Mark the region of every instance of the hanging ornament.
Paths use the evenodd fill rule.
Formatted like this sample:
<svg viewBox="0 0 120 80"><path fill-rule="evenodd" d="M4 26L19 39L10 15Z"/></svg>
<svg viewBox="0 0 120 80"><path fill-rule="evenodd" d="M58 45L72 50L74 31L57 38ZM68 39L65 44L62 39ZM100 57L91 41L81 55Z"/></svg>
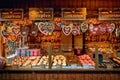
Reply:
<svg viewBox="0 0 120 80"><path fill-rule="evenodd" d="M7 23L8 24L4 24L4 30L1 31L1 33L4 38L13 42L17 40L17 36L18 37L20 32L20 28L16 25L15 24Z"/></svg>
<svg viewBox="0 0 120 80"><path fill-rule="evenodd" d="M22 25L21 28L21 36L27 36L29 32L29 27L24 25Z"/></svg>
<svg viewBox="0 0 120 80"><path fill-rule="evenodd" d="M111 24L107 26L107 31L108 33L112 33L113 32L115 28L115 24L113 23L111 23Z"/></svg>
<svg viewBox="0 0 120 80"><path fill-rule="evenodd" d="M44 25L47 25L43 22L40 22L38 25L38 30L39 28L40 32L46 35L48 34L48 32L45 28L46 26Z"/></svg>
<svg viewBox="0 0 120 80"><path fill-rule="evenodd" d="M12 32L13 34L17 36L18 35L20 35L20 26L18 26L14 24L14 25L11 26Z"/></svg>
<svg viewBox="0 0 120 80"><path fill-rule="evenodd" d="M75 36L79 34L80 34L80 26L76 25L78 24L73 24L72 30L72 34Z"/></svg>
<svg viewBox="0 0 120 80"><path fill-rule="evenodd" d="M88 29L88 24L86 23L81 23L81 24L80 28L83 33L87 31Z"/></svg>
<svg viewBox="0 0 120 80"><path fill-rule="evenodd" d="M7 39L8 38L10 34L5 30L2 30L1 33L2 36Z"/></svg>
<svg viewBox="0 0 120 80"><path fill-rule="evenodd" d="M15 42L17 40L17 36L14 34L10 33L9 37L7 39L12 42Z"/></svg>
<svg viewBox="0 0 120 80"><path fill-rule="evenodd" d="M69 25L70 26L62 25L62 29L63 33L67 36L72 32L72 27Z"/></svg>
<svg viewBox="0 0 120 80"><path fill-rule="evenodd" d="M62 23L63 22L55 22L55 23L57 27L61 27Z"/></svg>
<svg viewBox="0 0 120 80"><path fill-rule="evenodd" d="M56 27L61 27L62 24L61 19L60 17L55 17L54 20Z"/></svg>
<svg viewBox="0 0 120 80"><path fill-rule="evenodd" d="M33 23L31 27L30 25L30 35L35 36L37 36L38 30L37 25Z"/></svg>
<svg viewBox="0 0 120 80"><path fill-rule="evenodd" d="M116 28L116 37L120 37L120 26Z"/></svg>
<svg viewBox="0 0 120 80"><path fill-rule="evenodd" d="M46 35L47 35L53 32L54 30L54 24L49 22L40 22L38 25L38 30L39 28L40 32Z"/></svg>
<svg viewBox="0 0 120 80"><path fill-rule="evenodd" d="M48 26L47 27L49 34L53 33L54 29L55 28L53 23L48 22Z"/></svg>
<svg viewBox="0 0 120 80"><path fill-rule="evenodd" d="M105 34L106 32L107 27L106 24L100 24L99 26L98 24L99 30L100 35L101 34Z"/></svg>
<svg viewBox="0 0 120 80"><path fill-rule="evenodd" d="M92 24L90 24L89 27L90 34L91 33L94 35L98 34L98 30L99 30L97 25L95 26Z"/></svg>

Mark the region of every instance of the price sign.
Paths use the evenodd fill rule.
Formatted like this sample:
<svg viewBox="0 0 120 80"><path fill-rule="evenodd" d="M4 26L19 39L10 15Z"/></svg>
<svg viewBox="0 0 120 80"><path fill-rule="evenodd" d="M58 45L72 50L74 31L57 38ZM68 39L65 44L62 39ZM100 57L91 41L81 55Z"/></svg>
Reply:
<svg viewBox="0 0 120 80"><path fill-rule="evenodd" d="M0 9L0 21L4 21L17 20L22 20L23 18L23 9Z"/></svg>
<svg viewBox="0 0 120 80"><path fill-rule="evenodd" d="M99 8L99 20L120 20L120 8Z"/></svg>
<svg viewBox="0 0 120 80"><path fill-rule="evenodd" d="M86 8L62 8L62 19L65 20L86 20Z"/></svg>
<svg viewBox="0 0 120 80"><path fill-rule="evenodd" d="M32 20L52 20L53 18L53 8L29 8L29 19Z"/></svg>

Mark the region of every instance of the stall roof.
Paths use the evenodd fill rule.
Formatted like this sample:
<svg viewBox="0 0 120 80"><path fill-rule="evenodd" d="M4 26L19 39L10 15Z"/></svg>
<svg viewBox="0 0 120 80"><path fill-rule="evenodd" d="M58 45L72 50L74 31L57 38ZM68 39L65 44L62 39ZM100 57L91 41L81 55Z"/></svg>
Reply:
<svg viewBox="0 0 120 80"><path fill-rule="evenodd" d="M120 1L118 0L0 0L0 8L22 8L37 7L50 7L55 8L70 7L84 7L91 10L93 10L103 7L101 8L105 8L108 7L106 8L120 7Z"/></svg>

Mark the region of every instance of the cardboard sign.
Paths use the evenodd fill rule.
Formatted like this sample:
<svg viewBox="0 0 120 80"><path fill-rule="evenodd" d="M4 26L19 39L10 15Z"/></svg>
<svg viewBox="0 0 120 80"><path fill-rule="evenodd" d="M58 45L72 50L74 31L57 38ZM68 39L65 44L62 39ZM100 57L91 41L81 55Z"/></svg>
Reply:
<svg viewBox="0 0 120 80"><path fill-rule="evenodd" d="M62 8L62 19L65 20L86 20L86 8Z"/></svg>
<svg viewBox="0 0 120 80"><path fill-rule="evenodd" d="M99 8L99 20L120 20L120 8Z"/></svg>
<svg viewBox="0 0 120 80"><path fill-rule="evenodd" d="M52 20L53 18L53 8L29 8L29 19L32 20Z"/></svg>
<svg viewBox="0 0 120 80"><path fill-rule="evenodd" d="M23 18L23 9L0 9L0 21L4 21L17 20L22 20Z"/></svg>

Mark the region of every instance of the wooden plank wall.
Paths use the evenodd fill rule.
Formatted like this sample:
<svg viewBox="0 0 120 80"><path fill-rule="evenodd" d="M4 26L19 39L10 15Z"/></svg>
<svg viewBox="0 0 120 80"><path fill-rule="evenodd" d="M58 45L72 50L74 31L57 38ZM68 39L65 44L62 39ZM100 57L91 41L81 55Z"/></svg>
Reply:
<svg viewBox="0 0 120 80"><path fill-rule="evenodd" d="M0 0L0 8L22 8L37 7L50 7L54 8L69 7L86 7L87 9L94 10L102 7L103 8L108 7L106 8L120 7L120 0Z"/></svg>
<svg viewBox="0 0 120 80"><path fill-rule="evenodd" d="M60 72L56 73L38 73L40 72L36 73L34 72L30 72L22 73L24 72L17 73L13 72L15 73L12 72L8 73L9 72L5 73L5 71L2 75L0 72L0 80L120 80L120 76L119 78L120 73L108 73L110 72L106 73L99 73L101 72L97 73L93 72L87 73L88 72L78 73L58 73Z"/></svg>

